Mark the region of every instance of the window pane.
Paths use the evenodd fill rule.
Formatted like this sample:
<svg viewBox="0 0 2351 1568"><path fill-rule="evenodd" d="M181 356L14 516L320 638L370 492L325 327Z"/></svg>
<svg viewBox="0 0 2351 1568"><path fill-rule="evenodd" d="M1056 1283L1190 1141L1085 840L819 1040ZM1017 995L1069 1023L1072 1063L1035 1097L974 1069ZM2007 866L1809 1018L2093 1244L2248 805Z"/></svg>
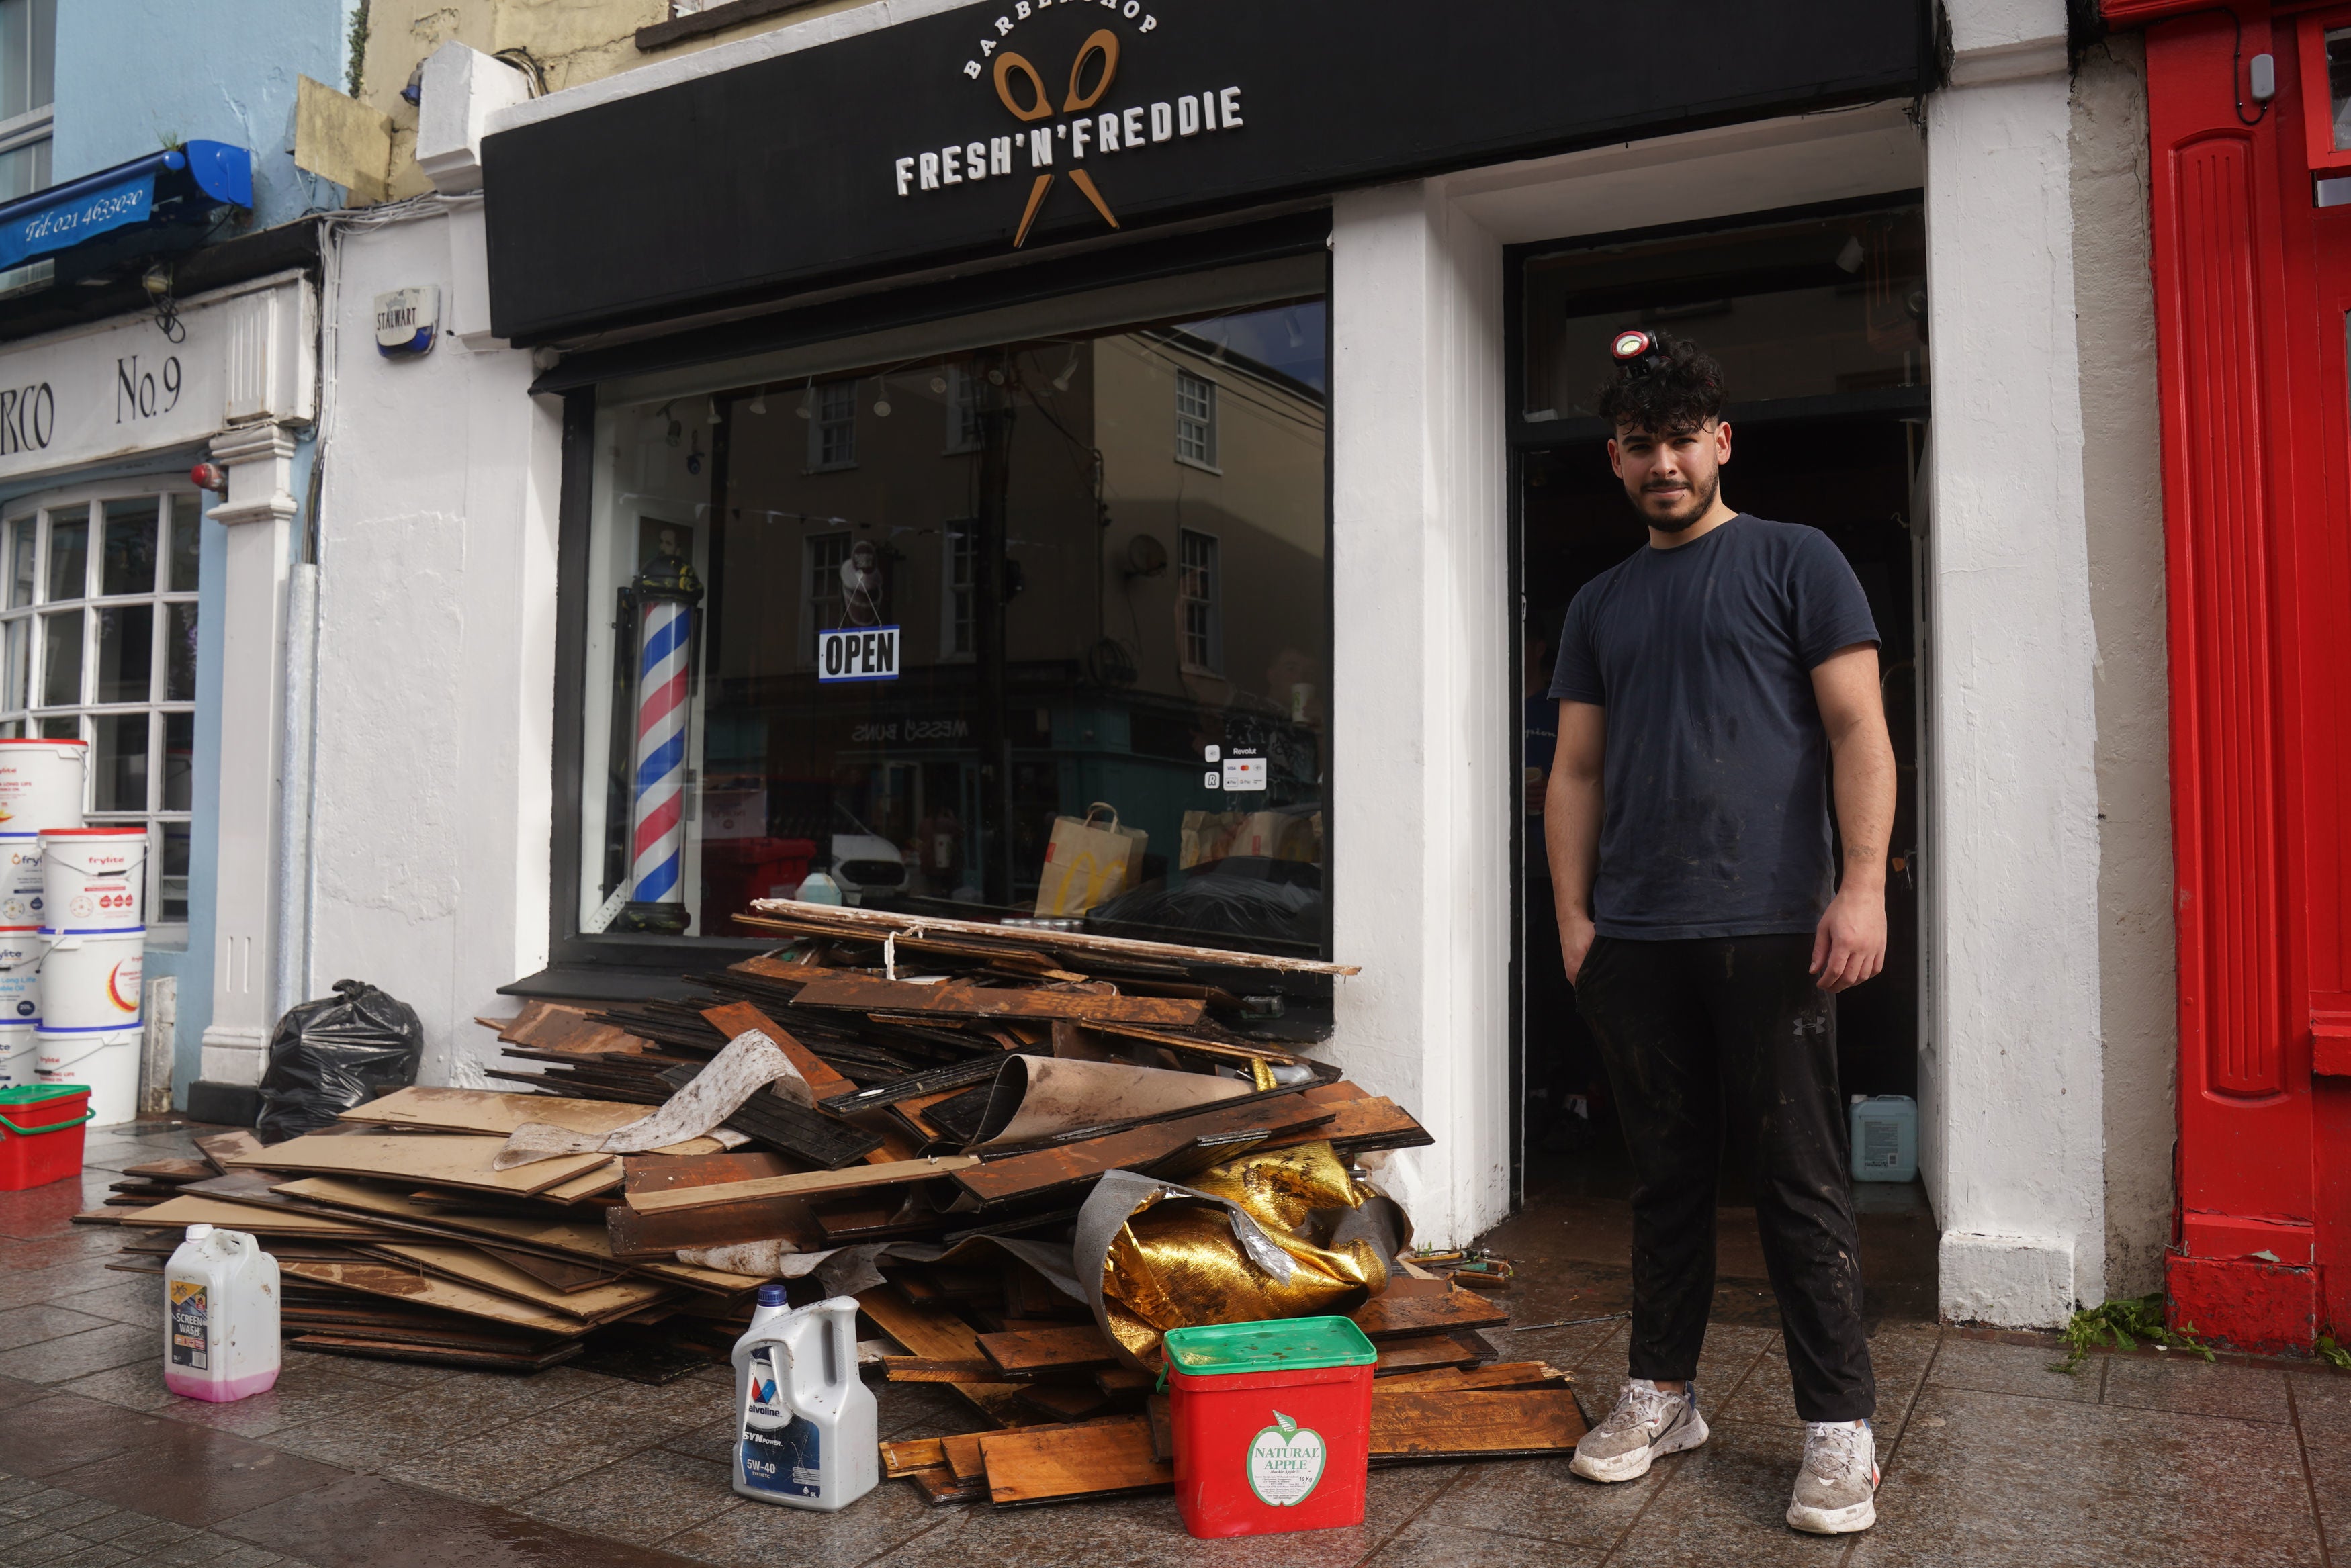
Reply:
<svg viewBox="0 0 2351 1568"><path fill-rule="evenodd" d="M27 517L11 522L7 527L6 545L9 584L9 607L19 607L30 605L34 597L38 519Z"/></svg>
<svg viewBox="0 0 2351 1568"><path fill-rule="evenodd" d="M788 394L761 399L756 370L716 396L731 436L700 462L662 400L601 408L588 571L575 580L591 639L580 691L587 763L580 840L580 929L739 938L732 916L823 869L852 903L983 919L1064 914L1107 933L1306 954L1328 950L1322 881L1330 633L1324 304L1310 296L1216 318L992 344L956 327L935 357L871 365L844 357ZM1066 852L1048 866L1059 818L1080 817L1106 802L1134 835L1131 874L1065 888ZM700 595L691 637L679 646L634 585L676 580L689 563ZM1190 421L1193 461L1216 463L1220 480L1173 461L1179 413ZM863 418L885 371L893 400L917 417ZM982 452L942 460L942 439Z"/></svg>
<svg viewBox="0 0 2351 1568"><path fill-rule="evenodd" d="M154 499L142 499L106 503L100 593L109 596L151 593L154 591L159 504Z"/></svg>
<svg viewBox="0 0 2351 1568"><path fill-rule="evenodd" d="M167 634L165 701L193 701L196 696L197 633L198 605L183 601L165 606Z"/></svg>
<svg viewBox="0 0 2351 1568"><path fill-rule="evenodd" d="M143 712L99 715L95 718L96 742L93 748L92 812L146 812L150 714Z"/></svg>
<svg viewBox="0 0 2351 1568"><path fill-rule="evenodd" d="M78 599L88 596L88 508L84 506L53 512L51 515L47 598L52 601Z"/></svg>
<svg viewBox="0 0 2351 1568"><path fill-rule="evenodd" d="M96 701L102 703L143 702L152 701L153 637L158 607L151 603L98 608L99 648Z"/></svg>
<svg viewBox="0 0 2351 1568"><path fill-rule="evenodd" d="M0 200L15 200L45 189L49 183L51 141L46 140L18 147L0 156ZM16 275L30 273L30 268L17 268L4 275L15 281L30 281Z"/></svg>
<svg viewBox="0 0 2351 1568"><path fill-rule="evenodd" d="M201 515L199 499L188 494L172 498L171 511L170 570L169 590L175 592L194 592L199 587Z"/></svg>
<svg viewBox="0 0 2351 1568"><path fill-rule="evenodd" d="M28 112L35 105L31 99L32 78L32 0L0 0L0 119L8 119Z"/></svg>
<svg viewBox="0 0 2351 1568"><path fill-rule="evenodd" d="M31 0L32 11L29 31L30 108L36 109L51 106L54 100L54 64L57 0Z"/></svg>
<svg viewBox="0 0 2351 1568"><path fill-rule="evenodd" d="M157 903L160 907L159 921L174 923L184 921L189 918L188 885L192 831L189 824L168 822L160 825L162 841Z"/></svg>
<svg viewBox="0 0 2351 1568"><path fill-rule="evenodd" d="M163 715L162 798L159 808L165 811L187 811L192 809L194 715L183 712Z"/></svg>
<svg viewBox="0 0 2351 1568"><path fill-rule="evenodd" d="M5 630L5 659L0 659L0 711L19 711L29 706L31 618L20 618L6 623Z"/></svg>
<svg viewBox="0 0 2351 1568"><path fill-rule="evenodd" d="M44 739L81 740L79 719L72 715L57 715L43 718L39 724L39 737Z"/></svg>
<svg viewBox="0 0 2351 1568"><path fill-rule="evenodd" d="M43 674L41 705L50 707L75 705L81 701L84 611L78 609L44 616Z"/></svg>

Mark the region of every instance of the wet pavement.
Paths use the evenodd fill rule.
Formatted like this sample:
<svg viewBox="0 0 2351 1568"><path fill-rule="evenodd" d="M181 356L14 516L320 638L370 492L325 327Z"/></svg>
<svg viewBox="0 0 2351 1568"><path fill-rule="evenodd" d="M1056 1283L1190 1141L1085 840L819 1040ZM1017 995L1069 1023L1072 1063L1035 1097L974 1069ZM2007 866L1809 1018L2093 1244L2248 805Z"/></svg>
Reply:
<svg viewBox="0 0 2351 1568"><path fill-rule="evenodd" d="M1733 1213L1726 1212L1717 1314L1699 1381L1713 1438L1635 1482L1604 1490L1571 1477L1562 1459L1393 1469L1373 1474L1367 1522L1355 1530L1215 1543L1190 1542L1165 1496L1028 1510L929 1506L893 1481L837 1516L799 1513L737 1500L726 1486L729 1376L717 1367L656 1388L564 1366L528 1378L291 1353L276 1390L225 1407L175 1399L160 1383L160 1281L107 1270L122 1233L68 1224L129 1163L193 1153L185 1128L148 1124L91 1137L84 1179L0 1198L0 1568L263 1568L277 1562L322 1568L582 1568L693 1562L843 1568L870 1563L1036 1568L1038 1563L1310 1568L1545 1564L1911 1565L2351 1565L2351 1376L2314 1364L2095 1355L2075 1377L2051 1372L2052 1341L1941 1327L1921 1318L1931 1303L1932 1231L1911 1193L1867 1194L1863 1230L1880 1397L1881 1523L1859 1538L1802 1538L1781 1522L1802 1446L1773 1315ZM1621 1199L1553 1181L1489 1241L1523 1270L1507 1301L1520 1324L1606 1315L1624 1306ZM1575 1368L1589 1408L1607 1404L1622 1370L1624 1324L1611 1321L1494 1335L1504 1355ZM878 1386L885 1438L975 1429L955 1397L935 1386Z"/></svg>

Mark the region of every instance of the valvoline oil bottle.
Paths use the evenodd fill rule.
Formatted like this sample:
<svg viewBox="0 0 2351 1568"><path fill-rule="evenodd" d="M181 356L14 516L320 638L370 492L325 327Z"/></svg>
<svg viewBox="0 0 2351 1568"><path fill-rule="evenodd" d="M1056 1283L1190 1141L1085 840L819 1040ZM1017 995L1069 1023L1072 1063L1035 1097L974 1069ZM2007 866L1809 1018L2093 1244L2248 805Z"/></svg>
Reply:
<svg viewBox="0 0 2351 1568"><path fill-rule="evenodd" d="M738 1423L732 1482L735 1491L756 1501L825 1511L842 1509L873 1489L880 1480L876 1400L858 1376L855 1337L856 1300L838 1296L796 1311L789 1306L782 1282L760 1285L752 1324L733 1350Z"/></svg>

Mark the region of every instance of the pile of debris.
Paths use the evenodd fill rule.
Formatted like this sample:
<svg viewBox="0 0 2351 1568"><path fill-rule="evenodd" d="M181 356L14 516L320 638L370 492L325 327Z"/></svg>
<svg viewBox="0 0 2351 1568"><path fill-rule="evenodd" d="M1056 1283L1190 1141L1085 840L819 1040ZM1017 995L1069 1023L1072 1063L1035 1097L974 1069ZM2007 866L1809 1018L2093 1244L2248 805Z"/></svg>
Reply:
<svg viewBox="0 0 2351 1568"><path fill-rule="evenodd" d="M539 1002L500 1028L517 1092L407 1087L346 1113L338 1127L275 1145L207 1143L214 1169L143 1168L130 1200L84 1219L159 1229L208 1221L257 1233L284 1268L287 1342L298 1348L528 1370L569 1358L646 1378L726 1355L763 1280L792 1280L794 1301L854 1294L877 1337L864 1348L890 1380L946 1384L996 1429L965 1438L883 1445L883 1467L937 1501L1037 1502L1169 1486L1172 1453L1158 1379L1160 1333L1179 1324L1344 1312L1377 1345L1374 1462L1564 1452L1583 1429L1567 1376L1538 1363L1500 1364L1481 1333L1508 1322L1496 1302L1410 1262L1408 1223L1363 1163L1434 1140L1407 1112L1251 1026L1272 1009L1212 981L1247 971L1348 974L1334 965L1094 936L776 901L745 921L787 940L774 951L690 981L706 995L591 1009ZM174 1237L131 1242L123 1266L159 1270Z"/></svg>

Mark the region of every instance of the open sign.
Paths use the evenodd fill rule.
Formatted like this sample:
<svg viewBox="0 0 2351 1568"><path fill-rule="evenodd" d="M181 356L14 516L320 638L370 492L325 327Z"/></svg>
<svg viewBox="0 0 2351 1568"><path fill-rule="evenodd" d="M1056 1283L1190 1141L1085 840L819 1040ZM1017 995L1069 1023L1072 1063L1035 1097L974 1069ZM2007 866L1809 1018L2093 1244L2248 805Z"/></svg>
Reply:
<svg viewBox="0 0 2351 1568"><path fill-rule="evenodd" d="M820 682L883 681L900 678L900 627L890 627L820 631L818 640L818 668Z"/></svg>

